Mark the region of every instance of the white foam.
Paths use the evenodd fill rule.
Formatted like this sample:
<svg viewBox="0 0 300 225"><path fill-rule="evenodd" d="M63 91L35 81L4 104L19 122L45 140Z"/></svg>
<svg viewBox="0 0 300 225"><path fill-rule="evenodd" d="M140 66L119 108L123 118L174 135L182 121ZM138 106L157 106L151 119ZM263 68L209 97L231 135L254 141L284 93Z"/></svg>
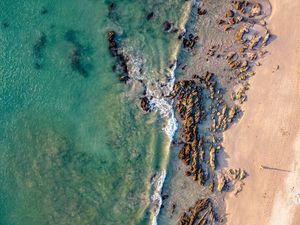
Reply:
<svg viewBox="0 0 300 225"><path fill-rule="evenodd" d="M144 71L140 69L146 64L146 60L139 57L134 57L132 54L128 64L131 79L139 79L143 80L146 86L146 95L150 100L150 105L154 111L158 111L161 117L164 121L164 126L162 129L169 138L168 145L164 150L167 151L165 155L166 159L168 157L172 140L175 133L178 127L177 121L175 117L174 111L172 106L174 101L168 97L172 93L175 81L175 76L176 62L172 67L167 74L167 83L163 83L157 82L157 73L154 71ZM162 169L154 180L155 181L151 184L154 190L151 199L151 208L152 216L151 225L157 225L157 217L159 214L162 203L162 199L161 194L166 174L167 160L161 164ZM152 77L153 73L155 75Z"/></svg>
<svg viewBox="0 0 300 225"><path fill-rule="evenodd" d="M172 93L174 85L175 79L174 72L176 68L176 63L171 69L170 74L168 78L168 83L162 87L158 84L157 87L161 87L161 91L162 95L159 94L160 92L156 90L147 90L147 94L151 96L152 98L150 103L154 109L158 110L161 116L161 117L165 119L165 125L163 130L169 138L169 145L167 151L169 151L173 137L178 127L176 117L175 119L174 111L172 106L174 102L167 97ZM164 169L155 184L155 189L153 194L151 197L151 203L153 212L152 225L157 225L157 217L160 211L161 206L162 202L162 198L161 195L162 189L166 175L166 170Z"/></svg>
<svg viewBox="0 0 300 225"><path fill-rule="evenodd" d="M166 119L166 123L163 129L168 136L171 142L176 131L178 126L177 123L172 105L173 105L173 101L168 98L163 96L168 96L172 93L174 85L175 79L174 70L175 72L176 66L176 62L173 67L171 69L167 84L161 88L162 96L159 96L156 90L152 90L148 89L148 93L152 98L150 102L151 105L154 110L158 110L162 118Z"/></svg>
<svg viewBox="0 0 300 225"><path fill-rule="evenodd" d="M157 179L154 180L153 184L152 184L155 188L153 195L151 197L151 206L153 214L152 223L152 225L157 225L157 217L160 211L160 210L162 203L162 199L161 195L162 189L166 176L166 172L167 171L163 170Z"/></svg>

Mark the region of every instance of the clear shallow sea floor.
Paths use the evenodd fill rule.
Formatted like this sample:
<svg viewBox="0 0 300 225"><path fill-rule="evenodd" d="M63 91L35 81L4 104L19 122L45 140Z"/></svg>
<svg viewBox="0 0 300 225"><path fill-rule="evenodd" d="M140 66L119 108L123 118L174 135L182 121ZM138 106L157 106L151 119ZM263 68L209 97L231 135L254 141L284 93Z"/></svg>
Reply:
<svg viewBox="0 0 300 225"><path fill-rule="evenodd" d="M125 48L137 58L141 57L145 79L154 80L165 78L165 69L170 63L169 59L176 41L170 34L164 34L162 25L165 20L171 20L176 23L179 19L184 1L161 1L125 0L113 1L116 7L110 15L107 8L112 1L94 0L29 0L25 1L1 0L0 5L0 167L0 224L11 225L76 225L149 224L150 190L150 176L159 168L166 138L161 128L161 120L157 113L144 115L138 107L139 92L132 98L126 98L128 89L118 81L118 75L111 70L115 61L108 52L107 32L113 29L118 32ZM155 13L154 19L147 22L145 18L152 9Z"/></svg>

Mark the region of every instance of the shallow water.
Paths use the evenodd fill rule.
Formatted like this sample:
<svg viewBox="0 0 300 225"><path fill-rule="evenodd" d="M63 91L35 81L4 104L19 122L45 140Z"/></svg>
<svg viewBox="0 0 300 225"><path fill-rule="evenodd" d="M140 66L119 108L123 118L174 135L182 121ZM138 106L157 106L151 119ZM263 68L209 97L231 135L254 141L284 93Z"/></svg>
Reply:
<svg viewBox="0 0 300 225"><path fill-rule="evenodd" d="M74 0L70 1L46 0L31 0L23 1L1 0L0 5L0 75L1 79L0 86L0 150L0 223L8 225L74 224L150 224L152 219L151 198L153 191L151 187L151 176L162 171L167 167L170 138L162 129L170 118L161 118L159 111L144 115L138 107L141 90L136 90L119 82L118 75L111 70L115 61L108 52L107 31L116 30L120 35L120 40L124 49L131 57L136 72L132 72L133 79L143 79L147 85L152 84L152 91L159 93L157 80L167 82L170 73L169 66L176 57L179 44L175 36L164 33L162 24L166 20L171 20L177 25L184 24L183 16L188 8L184 0L160 1L125 0L114 1L115 9L109 15L108 10L111 1L95 0ZM145 18L152 9L155 13L153 19L148 22Z"/></svg>

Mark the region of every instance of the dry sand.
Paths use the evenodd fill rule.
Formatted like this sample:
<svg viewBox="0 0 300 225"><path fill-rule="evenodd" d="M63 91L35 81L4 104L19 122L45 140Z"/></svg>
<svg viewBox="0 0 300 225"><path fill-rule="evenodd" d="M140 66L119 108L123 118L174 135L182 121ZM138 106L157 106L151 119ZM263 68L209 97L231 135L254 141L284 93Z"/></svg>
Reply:
<svg viewBox="0 0 300 225"><path fill-rule="evenodd" d="M271 32L276 35L276 39L266 48L271 53L261 60L262 66L255 69L257 75L251 80L251 87L248 93L248 100L244 105L244 116L237 124L226 132L224 145L228 154L228 161L230 168L244 168L249 174L245 181L245 185L242 192L236 197L229 193L226 198L228 225L300 225L300 219L300 24L300 0L270 0L272 7L272 13L267 22ZM260 165L271 167L268 169L260 169ZM278 64L280 69L276 70Z"/></svg>

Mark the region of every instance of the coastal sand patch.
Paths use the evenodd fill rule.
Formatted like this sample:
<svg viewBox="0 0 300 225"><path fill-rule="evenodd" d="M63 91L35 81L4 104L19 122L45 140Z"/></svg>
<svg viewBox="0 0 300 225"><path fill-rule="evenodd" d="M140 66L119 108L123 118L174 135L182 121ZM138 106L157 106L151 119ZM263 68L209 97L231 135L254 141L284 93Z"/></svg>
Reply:
<svg viewBox="0 0 300 225"><path fill-rule="evenodd" d="M299 39L300 33L297 21L300 21L300 1L271 0L272 8L272 13L267 22L272 34L276 35L271 45L266 48L270 52L266 58L261 60L262 66L255 69L257 75L252 79L248 99L244 106L244 116L238 124L225 133L225 149L229 156L228 160L231 167L244 168L250 173L242 192L236 198L229 194L226 198L228 225L257 225L296 225L300 224L299 205L299 156L300 94L300 64L299 57L300 43ZM260 169L261 164L268 169Z"/></svg>
<svg viewBox="0 0 300 225"><path fill-rule="evenodd" d="M282 191L276 194L272 212L270 220L269 225L280 225L284 224L287 225L291 225L295 218L295 214L296 210L300 205L300 147L300 133L299 131L294 144L294 159L293 165L294 169L287 177L285 181L285 186Z"/></svg>

